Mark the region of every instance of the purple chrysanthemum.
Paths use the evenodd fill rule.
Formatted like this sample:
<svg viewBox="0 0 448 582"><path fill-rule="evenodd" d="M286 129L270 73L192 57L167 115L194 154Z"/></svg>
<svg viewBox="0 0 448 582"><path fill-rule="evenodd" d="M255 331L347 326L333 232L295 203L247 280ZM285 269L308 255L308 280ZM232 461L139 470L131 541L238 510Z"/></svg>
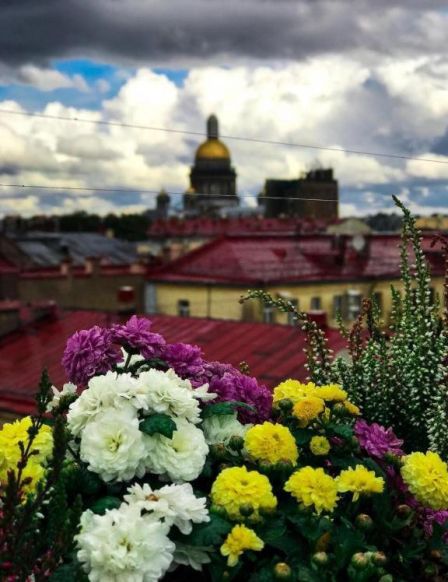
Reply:
<svg viewBox="0 0 448 582"><path fill-rule="evenodd" d="M428 537L432 536L434 523L441 525L445 525L448 521L448 510L442 510L434 511L436 510L425 509L423 515L424 519L423 526L425 533ZM448 533L444 533L443 539L448 543Z"/></svg>
<svg viewBox="0 0 448 582"><path fill-rule="evenodd" d="M122 360L122 356L113 346L111 331L95 326L87 330L81 330L72 335L67 342L62 361L62 364L70 381L78 385L84 385L96 374L103 374L110 370L114 364Z"/></svg>
<svg viewBox="0 0 448 582"><path fill-rule="evenodd" d="M388 453L393 455L400 456L404 454L401 448L403 441L394 434L391 428L387 429L376 423L370 425L363 420L358 420L355 424L355 434L361 446L370 456L381 459Z"/></svg>
<svg viewBox="0 0 448 582"><path fill-rule="evenodd" d="M161 335L150 331L151 326L151 322L145 318L139 318L134 315L124 325L116 324L112 326L112 335L113 341L124 347L128 352L132 352L140 354L146 359L160 356L162 348L165 344L165 340Z"/></svg>
<svg viewBox="0 0 448 582"><path fill-rule="evenodd" d="M181 377L189 379L199 375L202 373L204 366L204 361L202 358L202 351L200 347L188 344L180 343L173 344L168 344L164 347L162 357L175 372Z"/></svg>
<svg viewBox="0 0 448 582"><path fill-rule="evenodd" d="M255 378L249 377L234 369L231 371L227 371L221 377L215 376L211 381L209 387L209 391L217 394L220 401L239 401L251 405L255 410L254 412L241 408L239 411L239 417L242 422L257 422L267 420L270 416L272 405L272 393L264 386L258 384Z"/></svg>

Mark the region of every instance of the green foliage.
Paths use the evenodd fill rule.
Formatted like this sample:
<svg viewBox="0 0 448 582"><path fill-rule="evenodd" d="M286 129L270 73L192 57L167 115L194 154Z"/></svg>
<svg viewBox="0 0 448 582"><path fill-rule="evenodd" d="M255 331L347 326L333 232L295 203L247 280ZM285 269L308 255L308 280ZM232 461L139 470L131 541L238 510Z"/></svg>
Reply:
<svg viewBox="0 0 448 582"><path fill-rule="evenodd" d="M157 413L149 416L143 420L140 424L140 430L148 435L161 434L167 438L171 439L176 429L176 424L172 418L166 414L162 413Z"/></svg>
<svg viewBox="0 0 448 582"><path fill-rule="evenodd" d="M243 300L255 298L284 312L293 313L298 325L307 335L307 363L310 379L318 384L339 383L347 390L352 401L359 405L366 420L393 427L397 434L404 439L409 450L433 450L448 458L448 393L448 303L445 307L445 318L441 319L439 300L432 295L430 271L422 249L420 233L416 230L414 218L398 199L394 198L403 215L401 253L401 289L391 287L392 307L390 329L385 328L378 306L372 298L364 300L360 315L349 331L341 325L341 333L346 338L350 359L334 358L329 350L324 333L303 313L297 312L292 304L282 299L274 299L264 291L250 291ZM448 244L442 240L445 256L445 264L448 265Z"/></svg>
<svg viewBox="0 0 448 582"><path fill-rule="evenodd" d="M237 401L229 401L225 402L222 402L211 404L205 407L202 414L202 417L205 418L215 415L230 415L234 413L236 409L241 408L248 410L255 411L255 409L251 406L246 403Z"/></svg>

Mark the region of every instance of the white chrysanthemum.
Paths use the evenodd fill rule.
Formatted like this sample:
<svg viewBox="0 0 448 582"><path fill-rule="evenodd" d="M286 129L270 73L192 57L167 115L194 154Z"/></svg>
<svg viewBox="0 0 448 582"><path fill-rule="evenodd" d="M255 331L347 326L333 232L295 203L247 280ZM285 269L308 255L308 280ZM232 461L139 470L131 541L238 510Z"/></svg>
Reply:
<svg viewBox="0 0 448 582"><path fill-rule="evenodd" d="M135 484L128 489L128 494L123 497L130 504L135 504L149 513L148 516L153 519L164 519L165 523L170 526L174 525L185 535L191 533L192 529L192 523L200 523L209 521L209 515L206 506L206 498L197 498L194 494L191 484L187 483L179 485L167 485L157 490L153 490L146 482L143 486Z"/></svg>
<svg viewBox="0 0 448 582"><path fill-rule="evenodd" d="M172 370L164 371L151 369L140 374L138 381L142 386L141 390L146 390L149 407L153 412L168 414L175 417L187 419L190 422L196 424L200 421L200 410L198 400L194 397L193 390L190 383L183 380Z"/></svg>
<svg viewBox="0 0 448 582"><path fill-rule="evenodd" d="M67 418L68 425L71 432L74 436L78 436L88 423L94 419L96 415L108 408L116 408L118 409L129 406L130 402L134 397L137 390L137 380L129 374L117 374L113 372L109 372L101 376L96 376L89 381L87 389L83 391L79 398L74 402L70 406Z"/></svg>
<svg viewBox="0 0 448 582"><path fill-rule="evenodd" d="M64 384L62 390L60 391L54 386L52 386L53 397L51 401L47 406L47 413L54 409L58 407L62 398L66 396L72 395L76 395L77 391L77 386L74 384L69 382Z"/></svg>
<svg viewBox="0 0 448 582"><path fill-rule="evenodd" d="M88 464L90 470L100 475L105 482L116 480L121 481L130 479L136 475L142 476L142 461L147 453L143 438L143 434L139 429L139 422L134 408L127 408L119 410L111 408L99 414L85 428L81 435L80 454L81 459Z"/></svg>
<svg viewBox="0 0 448 582"><path fill-rule="evenodd" d="M201 571L203 565L211 562L210 554L214 551L213 546L195 546L184 544L180 542L176 542L176 547L173 558L173 561L170 567L170 571L172 571L179 565L183 565L191 568L197 571Z"/></svg>
<svg viewBox="0 0 448 582"><path fill-rule="evenodd" d="M252 425L248 424L244 425L237 420L237 413L232 414L218 415L212 415L204 420L202 426L206 440L208 444L227 444L233 436L243 437L247 431Z"/></svg>
<svg viewBox="0 0 448 582"><path fill-rule="evenodd" d="M122 504L119 509L109 510L103 515L95 515L89 510L83 513L81 517L81 531L76 537L78 548L77 557L91 582L156 582L161 578L170 566L175 546L168 538L168 526L159 521L145 520L140 514L139 507Z"/></svg>
<svg viewBox="0 0 448 582"><path fill-rule="evenodd" d="M195 398L202 401L203 402L208 402L217 398L218 395L215 393L209 392L209 386L207 383L197 388L192 388L193 390L193 394Z"/></svg>
<svg viewBox="0 0 448 582"><path fill-rule="evenodd" d="M198 428L184 419L175 419L177 428L171 440L159 434L144 437L149 449L145 462L146 469L150 472L167 476L174 481L192 481L199 476L203 468L209 450L203 432Z"/></svg>

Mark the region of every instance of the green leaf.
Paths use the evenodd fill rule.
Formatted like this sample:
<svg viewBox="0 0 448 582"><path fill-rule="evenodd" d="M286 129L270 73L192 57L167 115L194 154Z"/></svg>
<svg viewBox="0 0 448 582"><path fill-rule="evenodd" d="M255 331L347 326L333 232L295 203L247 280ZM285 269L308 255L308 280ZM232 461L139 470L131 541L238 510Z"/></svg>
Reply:
<svg viewBox="0 0 448 582"><path fill-rule="evenodd" d="M146 418L141 422L139 427L141 431L148 435L160 434L164 436L169 439L171 439L176 429L176 425L174 421L171 417L166 414L160 413L156 413Z"/></svg>
<svg viewBox="0 0 448 582"><path fill-rule="evenodd" d="M103 515L107 510L112 509L117 509L120 507L122 502L119 498L110 496L106 496L99 499L92 504L90 508L92 512L96 514Z"/></svg>
<svg viewBox="0 0 448 582"><path fill-rule="evenodd" d="M209 522L195 526L192 532L184 541L184 543L197 546L212 545L221 545L224 539L232 528L232 524L215 514L211 514Z"/></svg>
<svg viewBox="0 0 448 582"><path fill-rule="evenodd" d="M353 437L353 428L347 425L338 425L332 424L327 426L327 430L330 435L340 437L344 439L349 439Z"/></svg>
<svg viewBox="0 0 448 582"><path fill-rule="evenodd" d="M57 568L53 573L49 579L50 582L88 582L88 576L82 572L80 565L76 562L71 562L73 563L64 564Z"/></svg>
<svg viewBox="0 0 448 582"><path fill-rule="evenodd" d="M246 403L238 401L229 401L227 402L222 402L209 405L203 409L202 417L205 418L209 417L213 415L230 415L234 413L236 408L242 408L256 412L255 407L251 406Z"/></svg>
<svg viewBox="0 0 448 582"><path fill-rule="evenodd" d="M310 441L313 436L313 432L307 429L300 428L296 428L292 430L292 433L299 447L303 447L309 444Z"/></svg>

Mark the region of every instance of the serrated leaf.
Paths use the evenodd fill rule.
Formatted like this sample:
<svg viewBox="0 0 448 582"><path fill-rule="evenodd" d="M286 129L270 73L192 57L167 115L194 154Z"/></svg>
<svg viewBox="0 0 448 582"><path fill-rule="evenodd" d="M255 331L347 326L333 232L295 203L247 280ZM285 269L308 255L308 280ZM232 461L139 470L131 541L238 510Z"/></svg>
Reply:
<svg viewBox="0 0 448 582"><path fill-rule="evenodd" d="M226 402L222 402L211 404L207 406L203 409L202 416L204 419L213 415L230 415L234 414L235 410L239 408L243 408L251 411L256 412L254 407L243 402L237 401L230 401Z"/></svg>
<svg viewBox="0 0 448 582"><path fill-rule="evenodd" d="M97 514L102 515L108 510L113 509L117 509L121 506L122 502L119 498L111 496L106 496L99 499L92 504L90 508L93 513Z"/></svg>
<svg viewBox="0 0 448 582"><path fill-rule="evenodd" d="M232 524L220 517L211 513L209 522L195 526L192 532L184 541L184 543L197 546L210 545L220 545L232 528Z"/></svg>
<svg viewBox="0 0 448 582"><path fill-rule="evenodd" d="M171 439L176 429L176 425L174 421L171 417L166 414L160 413L155 413L148 417L143 420L140 424L140 430L146 434L151 436L155 434L161 434L167 438Z"/></svg>

